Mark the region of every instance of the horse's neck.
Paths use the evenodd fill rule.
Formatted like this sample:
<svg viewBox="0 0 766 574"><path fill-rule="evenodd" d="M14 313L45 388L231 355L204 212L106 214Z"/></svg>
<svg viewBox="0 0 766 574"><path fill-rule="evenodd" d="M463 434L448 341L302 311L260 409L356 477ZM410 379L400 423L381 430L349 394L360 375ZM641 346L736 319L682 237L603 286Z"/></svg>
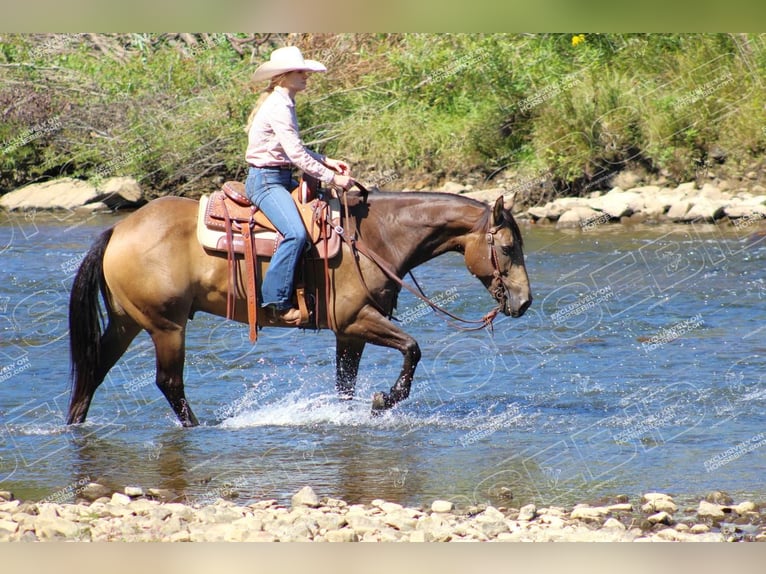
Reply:
<svg viewBox="0 0 766 574"><path fill-rule="evenodd" d="M487 208L483 204L457 196L445 194L428 194L402 193L388 197L380 212L382 218L377 226L380 236L380 242L385 248L391 261L403 274L423 263L444 253L455 251L463 252L467 241L476 233L473 229L479 221L486 216Z"/></svg>

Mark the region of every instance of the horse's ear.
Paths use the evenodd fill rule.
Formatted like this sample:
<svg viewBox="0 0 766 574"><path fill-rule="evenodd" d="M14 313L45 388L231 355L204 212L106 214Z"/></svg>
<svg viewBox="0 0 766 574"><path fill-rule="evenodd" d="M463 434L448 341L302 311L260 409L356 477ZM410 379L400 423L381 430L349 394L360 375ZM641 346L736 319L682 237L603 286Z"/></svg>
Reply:
<svg viewBox="0 0 766 574"><path fill-rule="evenodd" d="M507 196L503 196L505 208L507 211L512 212L512 210L514 205L516 193L514 192Z"/></svg>
<svg viewBox="0 0 766 574"><path fill-rule="evenodd" d="M504 218L503 212L505 207L504 204L504 200L503 196L499 196L495 202L493 207L492 218L493 225L499 225L503 222Z"/></svg>

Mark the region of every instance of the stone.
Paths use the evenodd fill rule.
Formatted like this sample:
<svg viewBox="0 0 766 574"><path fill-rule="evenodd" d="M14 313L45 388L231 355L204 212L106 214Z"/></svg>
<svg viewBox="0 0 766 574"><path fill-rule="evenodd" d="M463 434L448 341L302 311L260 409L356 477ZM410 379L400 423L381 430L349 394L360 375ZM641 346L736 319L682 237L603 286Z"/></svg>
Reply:
<svg viewBox="0 0 766 574"><path fill-rule="evenodd" d="M128 505L131 501L130 497L124 494L114 492L111 497L111 503L117 505Z"/></svg>
<svg viewBox="0 0 766 574"><path fill-rule="evenodd" d="M626 529L625 525L621 522L615 518L610 517L606 520L602 526L602 528L607 529L611 529L625 531Z"/></svg>
<svg viewBox="0 0 766 574"><path fill-rule="evenodd" d="M686 533L680 532L672 528L665 528L656 533L652 538L656 540L677 542L689 540L691 538Z"/></svg>
<svg viewBox="0 0 766 574"><path fill-rule="evenodd" d="M624 191L617 186L608 193L598 198L589 201L589 207L607 214L613 219L618 219L625 216L629 216L634 213L642 211L644 206L644 201L641 195L637 193L628 191Z"/></svg>
<svg viewBox="0 0 766 574"><path fill-rule="evenodd" d="M71 540L76 539L80 531L80 526L76 523L72 521L59 518L44 518L40 517L35 524L35 533L38 538L42 540L50 540L60 538Z"/></svg>
<svg viewBox="0 0 766 574"><path fill-rule="evenodd" d="M705 500L707 502L720 505L729 505L733 503L733 499L728 493L720 491L712 491L706 495Z"/></svg>
<svg viewBox="0 0 766 574"><path fill-rule="evenodd" d="M671 525L673 522L673 518L668 512L662 511L647 517L648 521L653 524L660 524Z"/></svg>
<svg viewBox="0 0 766 574"><path fill-rule="evenodd" d="M193 520L195 516L194 510L186 505L179 503L166 503L161 507L170 511L172 515L181 519L189 521Z"/></svg>
<svg viewBox="0 0 766 574"><path fill-rule="evenodd" d="M303 506L312 508L316 508L320 506L320 502L318 497L314 491L310 486L305 486L292 496L291 502L293 508Z"/></svg>
<svg viewBox="0 0 766 574"><path fill-rule="evenodd" d="M325 533L325 539L329 542L358 542L359 540L358 534L352 529L347 527L336 530L331 530Z"/></svg>
<svg viewBox="0 0 766 574"><path fill-rule="evenodd" d="M522 521L530 521L534 519L537 513L537 507L533 504L528 504L520 508L517 520Z"/></svg>
<svg viewBox="0 0 766 574"><path fill-rule="evenodd" d="M609 222L611 218L609 215L585 206L575 206L561 214L556 225L560 228L567 227L589 229L594 228L599 224Z"/></svg>
<svg viewBox="0 0 766 574"><path fill-rule="evenodd" d="M587 522L601 522L602 519L609 514L608 508L600 507L579 506L574 508L570 514L570 518L574 520L581 520Z"/></svg>
<svg viewBox="0 0 766 574"><path fill-rule="evenodd" d="M608 506L607 509L611 512L632 512L633 508L632 504L628 503L618 503Z"/></svg>
<svg viewBox="0 0 766 574"><path fill-rule="evenodd" d="M144 491L141 487L133 486L126 486L124 489L124 494L129 497L134 498L140 497L144 495Z"/></svg>
<svg viewBox="0 0 766 574"><path fill-rule="evenodd" d="M748 512L755 512L757 508L753 502L749 501L746 501L730 507L738 514L742 515Z"/></svg>
<svg viewBox="0 0 766 574"><path fill-rule="evenodd" d="M143 193L137 180L131 177L113 177L106 180L103 184L98 186L99 190L104 196L99 200L111 210L117 210L123 208L131 208L136 207L145 202L143 198Z"/></svg>
<svg viewBox="0 0 766 574"><path fill-rule="evenodd" d="M677 195L686 196L692 195L696 195L698 190L695 182L686 182L677 186L674 191Z"/></svg>
<svg viewBox="0 0 766 574"><path fill-rule="evenodd" d="M14 521L12 520L0 519L0 531L5 531L11 534L15 533L20 527L19 522Z"/></svg>
<svg viewBox="0 0 766 574"><path fill-rule="evenodd" d="M714 520L722 520L726 515L721 505L704 500L700 502L699 506L697 510L697 515L701 518L710 518Z"/></svg>
<svg viewBox="0 0 766 574"><path fill-rule="evenodd" d="M725 209L728 205L728 202L720 200L713 200L706 198L696 198L689 209L680 219L685 222L698 221L712 222L722 218L725 214Z"/></svg>
<svg viewBox="0 0 766 574"><path fill-rule="evenodd" d="M344 508L348 507L348 503L344 500L332 498L327 498L324 503L324 506L331 508Z"/></svg>
<svg viewBox="0 0 766 574"><path fill-rule="evenodd" d="M381 521L375 519L364 515L348 515L346 519L347 519L348 526L358 534L362 536L367 533L372 533L380 529L382 525Z"/></svg>
<svg viewBox="0 0 766 574"><path fill-rule="evenodd" d="M676 504L668 498L656 498L658 499L651 500L645 503L641 508L642 512L647 513L667 512L671 514L676 512L678 509Z"/></svg>
<svg viewBox="0 0 766 574"><path fill-rule="evenodd" d="M504 515L499 510L489 505L485 510L474 518L474 526L487 536L491 538L495 537L502 532L508 532L509 528Z"/></svg>
<svg viewBox="0 0 766 574"><path fill-rule="evenodd" d="M432 512L441 513L448 513L452 511L454 507L453 503L449 501L443 500L437 500L432 503L431 508Z"/></svg>
<svg viewBox="0 0 766 574"><path fill-rule="evenodd" d="M382 519L385 524L403 532L414 530L417 526L418 520L411 516L405 510L389 513L384 517Z"/></svg>
<svg viewBox="0 0 766 574"><path fill-rule="evenodd" d="M666 214L667 218L673 221L678 222L683 221L686 214L691 207L692 203L687 200L680 200L673 203L667 211Z"/></svg>
<svg viewBox="0 0 766 574"><path fill-rule="evenodd" d="M547 218L548 210L547 204L546 206L538 206L532 207L527 210L526 214L536 221L542 219Z"/></svg>
<svg viewBox="0 0 766 574"><path fill-rule="evenodd" d="M171 501L177 498L177 496L175 492L169 489L157 488L149 488L147 491L147 495L155 499L162 501Z"/></svg>
<svg viewBox="0 0 766 574"><path fill-rule="evenodd" d="M14 499L12 492L10 491L4 490L0 490L0 500L10 501Z"/></svg>
<svg viewBox="0 0 766 574"><path fill-rule="evenodd" d="M111 496L113 490L106 486L95 482L90 482L81 489L79 494L81 498L83 498L92 502L98 499L98 498Z"/></svg>

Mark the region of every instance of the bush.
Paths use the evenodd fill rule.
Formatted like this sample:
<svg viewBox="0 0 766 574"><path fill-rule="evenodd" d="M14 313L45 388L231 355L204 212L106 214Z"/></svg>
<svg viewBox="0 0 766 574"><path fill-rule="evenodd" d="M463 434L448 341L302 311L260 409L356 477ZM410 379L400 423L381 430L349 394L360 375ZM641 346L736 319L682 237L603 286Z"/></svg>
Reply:
<svg viewBox="0 0 766 574"><path fill-rule="evenodd" d="M245 121L257 96L248 83L255 66L277 45L297 44L306 56L326 63L329 73L313 75L308 92L299 96L298 111L304 139L312 149L352 160L361 179L380 173L396 173L401 183L427 174L435 180L474 173L488 181L505 171L523 179L544 177L558 193L581 194L606 184L609 175L635 164L677 180L687 179L713 156L741 166L760 158L766 148L766 104L761 80L766 69L766 51L759 36L720 34L326 34L280 35L210 34L53 34L4 36L0 49L1 187L4 191L32 180L66 175L97 179L111 175L132 174L158 194L196 194L225 179L244 178ZM530 192L527 201L540 199Z"/></svg>

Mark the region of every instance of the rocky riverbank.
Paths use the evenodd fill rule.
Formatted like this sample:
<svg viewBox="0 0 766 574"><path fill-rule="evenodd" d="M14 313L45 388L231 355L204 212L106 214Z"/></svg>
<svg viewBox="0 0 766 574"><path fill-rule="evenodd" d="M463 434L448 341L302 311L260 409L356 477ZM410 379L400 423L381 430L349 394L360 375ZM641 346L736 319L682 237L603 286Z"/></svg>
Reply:
<svg viewBox="0 0 766 574"><path fill-rule="evenodd" d="M634 502L623 496L599 505L578 504L572 508L525 506L512 508L481 505L457 510L450 501L436 500L427 508L406 506L378 499L367 505L351 504L335 498L320 498L311 487L305 487L293 496L289 507L270 499L242 506L223 499L204 506L162 501L159 491L126 486L125 492L71 503L17 501L9 492L0 492L0 541L160 541L164 542L229 541L295 542L300 541L352 542L360 541L407 542L508 541L652 541L705 542L766 541L766 509L750 501L736 503L724 493L714 491L694 506L680 509L671 496L663 493L647 493ZM101 485L93 484L83 488L83 492L98 492Z"/></svg>
<svg viewBox="0 0 766 574"><path fill-rule="evenodd" d="M660 185L630 185L640 179L627 173L617 180L618 184L607 191L592 191L585 197L562 197L531 207L517 206L516 211L521 218L526 218L537 224L552 224L562 228L578 228L586 232L608 223L670 222L675 223L729 223L743 230L753 227L754 232L766 221L766 188L759 184L760 176L754 172L749 177L736 182L730 179L714 180L700 185L693 181L674 186ZM143 190L135 179L127 177L113 177L102 181L90 182L66 178L26 186L0 197L0 207L9 211L54 210L114 211L120 209L135 209L150 199L150 194ZM512 193L519 186L512 185L512 180L503 180L503 187L478 189L473 185L447 181L435 190L464 195L491 204L501 195Z"/></svg>

